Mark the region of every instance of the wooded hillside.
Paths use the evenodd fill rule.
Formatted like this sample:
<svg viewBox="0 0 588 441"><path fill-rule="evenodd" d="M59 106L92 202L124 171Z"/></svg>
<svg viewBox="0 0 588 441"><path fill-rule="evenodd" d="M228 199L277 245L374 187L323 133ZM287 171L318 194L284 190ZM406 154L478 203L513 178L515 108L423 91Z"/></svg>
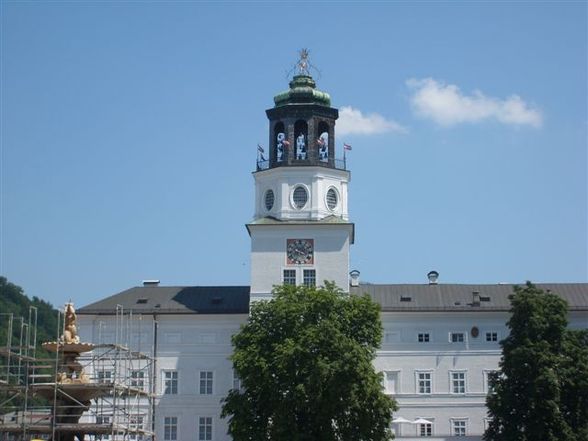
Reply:
<svg viewBox="0 0 588 441"><path fill-rule="evenodd" d="M0 346L6 346L7 342L8 322L8 313L14 313L13 332L13 339L12 344L17 346L20 336L20 329L21 325L20 318L22 316L27 324L29 316L29 307L32 306L36 307L38 311L37 326L37 344L47 341L53 341L57 339L57 310L49 303L36 297L30 298L26 296L22 288L10 282L4 277L0 276L0 318Z"/></svg>

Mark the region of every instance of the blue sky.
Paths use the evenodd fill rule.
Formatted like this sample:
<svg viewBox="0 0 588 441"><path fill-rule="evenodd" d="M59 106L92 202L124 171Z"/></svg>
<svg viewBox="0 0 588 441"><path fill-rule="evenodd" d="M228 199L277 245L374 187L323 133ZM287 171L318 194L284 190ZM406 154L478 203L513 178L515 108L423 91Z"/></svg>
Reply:
<svg viewBox="0 0 588 441"><path fill-rule="evenodd" d="M441 282L470 283L587 281L587 2L327 2L321 3L221 2L2 2L1 273L29 293L60 304L71 298L81 305L157 277L166 285L233 285L249 283L249 238L244 226L253 215L253 178L257 142L267 145L268 131L265 110L273 105L273 96L287 87L286 72L295 64L299 48L310 48L312 63L320 69L319 88L331 94L333 105L342 110L336 142L353 144L347 161L351 170L350 215L356 226L356 243L352 248L351 267L360 270L362 280L377 283L424 283L428 270L439 270Z"/></svg>

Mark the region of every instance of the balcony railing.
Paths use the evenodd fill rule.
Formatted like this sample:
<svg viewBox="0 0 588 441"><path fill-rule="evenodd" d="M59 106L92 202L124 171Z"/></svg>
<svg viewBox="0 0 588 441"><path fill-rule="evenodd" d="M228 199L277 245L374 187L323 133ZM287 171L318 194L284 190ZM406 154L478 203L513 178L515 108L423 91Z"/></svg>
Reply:
<svg viewBox="0 0 588 441"><path fill-rule="evenodd" d="M266 170L270 168L282 167L289 166L287 167L296 166L318 166L328 168L334 168L340 170L347 170L346 165L346 159L330 159L326 160L308 159L290 159L281 161L262 160L258 160L256 170L259 171Z"/></svg>

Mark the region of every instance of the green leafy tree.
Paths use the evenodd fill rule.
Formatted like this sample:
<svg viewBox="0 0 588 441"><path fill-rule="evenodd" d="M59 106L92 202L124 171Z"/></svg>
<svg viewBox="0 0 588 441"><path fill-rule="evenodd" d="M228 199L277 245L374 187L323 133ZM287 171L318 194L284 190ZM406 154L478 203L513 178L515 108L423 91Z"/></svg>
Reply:
<svg viewBox="0 0 588 441"><path fill-rule="evenodd" d="M47 352L39 346L44 342L57 339L57 321L58 311L53 308L51 304L36 297L28 298L22 288L10 282L4 277L0 276L0 347L7 349L9 341L13 352L19 353L19 344L26 345L26 331L23 325L28 325L30 307L35 307L37 311L37 344L36 351L28 351L28 355L34 355L39 359L44 359L56 356ZM20 409L24 401L24 396L20 394L15 395L11 389L0 390L0 415ZM26 377L27 361L21 366L15 362L16 358L12 358L10 370L11 375L9 381L13 383L23 383ZM5 353L0 353L0 375L4 381L9 368ZM46 400L38 396L30 396L28 402L31 406L48 404ZM51 374L51 369L36 369L34 374ZM9 314L13 315L12 335L9 334ZM33 346L33 338L31 334L29 344ZM31 315L32 327L34 316Z"/></svg>
<svg viewBox="0 0 588 441"><path fill-rule="evenodd" d="M229 432L235 441L336 441L381 441L391 439L390 423L392 411L397 409L394 400L382 392L381 375L375 372L372 362L381 341L382 329L379 306L366 297L345 295L331 283L322 288L296 287L290 286L276 287L273 300L258 302L252 306L249 320L233 338L234 352L232 359L235 370L242 382L242 390L232 390L224 400L222 416L229 418Z"/></svg>
<svg viewBox="0 0 588 441"><path fill-rule="evenodd" d="M28 321L29 313L29 308L32 306L37 308L37 344L47 341L57 339L57 317L58 313L51 304L36 297L29 299L25 294L22 288L10 282L4 277L0 276L0 313L6 314L12 313L15 320L13 324L12 344L18 344L21 335L20 326L20 317L24 318L25 322ZM0 318L0 346L6 346L7 342L8 322L8 316L3 314Z"/></svg>
<svg viewBox="0 0 588 441"><path fill-rule="evenodd" d="M501 343L503 353L500 363L501 374L493 380L494 392L487 397L487 404L491 420L483 438L488 441L560 441L577 440L561 408L562 389L560 378L561 374L562 350L566 337L567 315L567 303L557 295L543 292L528 281L526 287L515 287L515 292L511 299L511 316L507 324L511 332Z"/></svg>
<svg viewBox="0 0 588 441"><path fill-rule="evenodd" d="M560 364L560 375L561 389L560 408L574 435L576 441L588 441L588 330L568 330L564 338L563 347L563 358Z"/></svg>

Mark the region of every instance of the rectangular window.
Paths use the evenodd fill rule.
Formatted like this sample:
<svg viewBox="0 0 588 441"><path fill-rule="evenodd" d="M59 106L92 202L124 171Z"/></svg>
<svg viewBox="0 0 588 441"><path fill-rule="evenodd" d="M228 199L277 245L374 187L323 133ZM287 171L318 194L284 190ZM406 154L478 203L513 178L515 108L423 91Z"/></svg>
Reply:
<svg viewBox="0 0 588 441"><path fill-rule="evenodd" d="M431 394L432 386L432 374L429 372L420 372L417 374L417 378L418 394Z"/></svg>
<svg viewBox="0 0 588 441"><path fill-rule="evenodd" d="M418 432L420 437L432 437L432 424L430 423L427 423L423 424L419 424L418 428Z"/></svg>
<svg viewBox="0 0 588 441"><path fill-rule="evenodd" d="M201 371L200 374L199 393L202 395L213 395L213 371Z"/></svg>
<svg viewBox="0 0 588 441"><path fill-rule="evenodd" d="M490 423L490 419L488 418L484 418L483 422L484 424L484 431L487 431L489 427Z"/></svg>
<svg viewBox="0 0 588 441"><path fill-rule="evenodd" d="M497 342L498 340L498 333L496 332L486 332L486 341L489 342Z"/></svg>
<svg viewBox="0 0 588 441"><path fill-rule="evenodd" d="M396 394L398 385L398 371L384 371L384 387L385 393L390 394Z"/></svg>
<svg viewBox="0 0 588 441"><path fill-rule="evenodd" d="M453 432L453 436L466 436L466 420L453 420L452 423Z"/></svg>
<svg viewBox="0 0 588 441"><path fill-rule="evenodd" d="M177 441L177 431L178 421L177 417L164 417L164 441Z"/></svg>
<svg viewBox="0 0 588 441"><path fill-rule="evenodd" d="M110 370L100 370L97 372L98 382L99 383L111 383L113 380L113 372Z"/></svg>
<svg viewBox="0 0 588 441"><path fill-rule="evenodd" d="M99 425L106 424L110 424L110 416L96 416L96 424L101 424Z"/></svg>
<svg viewBox="0 0 588 441"><path fill-rule="evenodd" d="M164 389L163 393L167 395L178 394L178 371L163 371L163 383Z"/></svg>
<svg viewBox="0 0 588 441"><path fill-rule="evenodd" d="M212 441L212 417L199 417L198 438L199 441Z"/></svg>
<svg viewBox="0 0 588 441"><path fill-rule="evenodd" d="M235 390L241 390L241 381L235 370L233 370L233 378L232 382L233 384L232 389Z"/></svg>
<svg viewBox="0 0 588 441"><path fill-rule="evenodd" d="M317 286L316 285L316 270L312 269L304 269L303 272L303 282L304 286L311 287Z"/></svg>
<svg viewBox="0 0 588 441"><path fill-rule="evenodd" d="M418 336L418 342L421 343L429 342L430 340L430 334L428 333L419 333Z"/></svg>
<svg viewBox="0 0 588 441"><path fill-rule="evenodd" d="M389 343L400 342L400 334L397 332L386 332L384 336L384 343Z"/></svg>
<svg viewBox="0 0 588 441"><path fill-rule="evenodd" d="M488 394L492 394L494 391L494 385L496 380L499 375L499 371L495 370L493 371L485 371L486 390Z"/></svg>
<svg viewBox="0 0 588 441"><path fill-rule="evenodd" d="M143 435L139 433L143 431L143 416L131 416L129 420L129 433L130 431L129 438L131 440L139 440L139 441L143 439Z"/></svg>
<svg viewBox="0 0 588 441"><path fill-rule="evenodd" d="M101 425L109 425L111 421L110 416L96 416L96 424ZM101 439L105 441L109 440L110 439L110 435L106 434L107 435L102 435Z"/></svg>
<svg viewBox="0 0 588 441"><path fill-rule="evenodd" d="M451 333L450 340L452 343L463 342L465 341L464 333Z"/></svg>
<svg viewBox="0 0 588 441"><path fill-rule="evenodd" d="M133 370L130 372L131 382L131 386L142 390L144 389L144 384L145 372L141 370Z"/></svg>
<svg viewBox="0 0 588 441"><path fill-rule="evenodd" d="M451 372L451 389L452 393L457 394L465 394L465 384L466 386L465 372Z"/></svg>
<svg viewBox="0 0 588 441"><path fill-rule="evenodd" d="M283 270L283 285L296 285L296 270L290 269L285 269L287 270Z"/></svg>

